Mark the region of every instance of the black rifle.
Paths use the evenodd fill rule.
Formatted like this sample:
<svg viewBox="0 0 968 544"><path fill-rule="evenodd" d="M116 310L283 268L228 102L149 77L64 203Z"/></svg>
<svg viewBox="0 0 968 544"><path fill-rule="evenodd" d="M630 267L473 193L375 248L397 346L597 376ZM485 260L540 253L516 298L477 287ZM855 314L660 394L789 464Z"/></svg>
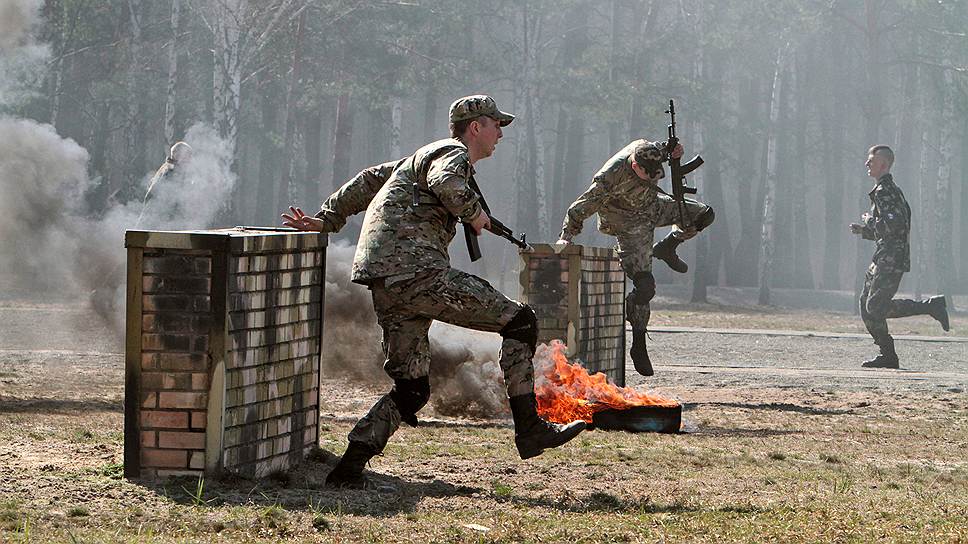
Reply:
<svg viewBox="0 0 968 544"><path fill-rule="evenodd" d="M476 181L470 177L469 182L472 189L478 194L483 213L487 213L490 218L490 226L487 230L506 239L523 250L531 251L531 247L526 241L526 234L522 233L519 239L515 237L514 232L500 221L493 217ZM467 223L463 223L465 241L468 248L469 255L472 262L476 261L482 257L482 254L477 236L472 226Z"/></svg>
<svg viewBox="0 0 968 544"><path fill-rule="evenodd" d="M669 109L665 112L671 115L671 122L668 126L668 140L665 152L666 158L670 164L672 192L672 198L677 201L679 214L679 226L684 230L692 227L692 219L685 211L685 194L697 194L697 188L687 186L685 176L700 167L704 161L698 154L685 164L680 164L680 158L673 158L672 153L679 143L676 133L676 127L674 101L670 99Z"/></svg>

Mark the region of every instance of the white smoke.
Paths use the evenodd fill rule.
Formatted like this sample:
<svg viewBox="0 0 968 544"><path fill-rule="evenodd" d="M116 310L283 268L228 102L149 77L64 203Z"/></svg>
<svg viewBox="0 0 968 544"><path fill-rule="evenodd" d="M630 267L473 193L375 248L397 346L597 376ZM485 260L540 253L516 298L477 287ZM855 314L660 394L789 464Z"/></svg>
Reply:
<svg viewBox="0 0 968 544"><path fill-rule="evenodd" d="M431 353L432 406L438 414L454 416L489 417L505 415L509 412L503 373L499 363L499 354L502 340L497 334L472 331L441 323L434 323L430 331Z"/></svg>
<svg viewBox="0 0 968 544"><path fill-rule="evenodd" d="M44 45L39 45L33 42L32 30L37 26L40 19L40 10L43 0L0 0L0 108L20 102L33 91L44 76L44 63L49 56L49 49Z"/></svg>

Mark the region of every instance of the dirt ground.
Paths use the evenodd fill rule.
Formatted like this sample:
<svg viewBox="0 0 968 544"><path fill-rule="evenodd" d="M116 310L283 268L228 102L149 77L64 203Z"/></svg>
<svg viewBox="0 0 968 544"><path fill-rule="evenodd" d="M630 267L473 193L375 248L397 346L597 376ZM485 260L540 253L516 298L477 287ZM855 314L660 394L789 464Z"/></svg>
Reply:
<svg viewBox="0 0 968 544"><path fill-rule="evenodd" d="M351 426L383 391L380 387L331 378L324 379L320 453L298 470L268 481L175 479L158 483L122 479L123 358L117 337L79 304L0 302L0 542L275 542L281 539L311 542L653 542L706 541L729 542L795 541L812 542L924 541L965 542L968 532L968 340L952 341L956 332L968 330L968 317L957 315L945 340L899 340L903 370L864 370L858 363L875 352L871 341L858 337L799 336L771 333L653 332L649 344L657 376L643 379L628 366L629 385L674 397L683 402L686 434L666 435L588 431L568 445L523 463L514 453L511 423L503 419L452 419L424 410L420 428L403 428L369 467L379 490L335 491L321 485ZM849 314L774 309L763 313L739 306L695 305L667 302L656 305L654 324L674 330L678 324L701 328L788 329L857 333L859 321ZM932 321L904 320L893 329L904 334L944 336Z"/></svg>

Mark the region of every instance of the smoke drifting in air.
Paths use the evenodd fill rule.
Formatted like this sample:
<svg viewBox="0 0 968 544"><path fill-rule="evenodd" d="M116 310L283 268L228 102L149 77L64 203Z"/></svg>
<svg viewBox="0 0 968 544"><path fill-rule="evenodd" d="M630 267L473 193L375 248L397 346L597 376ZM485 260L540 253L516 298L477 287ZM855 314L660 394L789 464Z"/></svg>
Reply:
<svg viewBox="0 0 968 544"><path fill-rule="evenodd" d="M322 367L323 374L330 377L341 377L390 387L391 382L383 370L382 332L376 321L369 289L350 281L351 266L356 246L338 240L329 246L327 252L326 289ZM501 341L498 335L467 330L436 322L430 329L432 395L430 403L437 414L446 416L493 417L508 413L502 370L497 362Z"/></svg>

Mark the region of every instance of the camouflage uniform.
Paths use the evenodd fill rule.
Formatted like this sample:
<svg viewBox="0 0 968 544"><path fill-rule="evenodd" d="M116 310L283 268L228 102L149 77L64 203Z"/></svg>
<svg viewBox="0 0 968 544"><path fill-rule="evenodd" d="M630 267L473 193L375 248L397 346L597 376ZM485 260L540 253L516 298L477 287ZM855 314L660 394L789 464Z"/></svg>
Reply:
<svg viewBox="0 0 968 544"><path fill-rule="evenodd" d="M317 215L326 225L325 231L339 230L349 215L367 209L352 269L352 280L370 288L378 321L383 329L384 369L395 382L394 390L380 399L349 434L349 441L367 445L373 452L381 452L402 421L416 425L416 413L429 396L430 354L428 332L433 319L464 327L491 332L501 331L525 306L508 298L481 278L450 268L447 249L456 232L457 221L472 222L482 211L478 194L472 188L474 171L463 143L455 139L444 139L420 148L411 157L365 169L326 201ZM533 393L532 347L521 341L504 338L500 360L509 397ZM418 191L419 206L413 205L415 183Z"/></svg>
<svg viewBox="0 0 968 544"><path fill-rule="evenodd" d="M608 160L594 177L592 185L567 210L560 238L570 240L581 232L585 220L594 214L598 213L598 228L602 233L615 236L617 240L617 250L625 273L634 282L644 275L651 277L654 228L675 224L679 217L677 203L670 197L660 193L648 183L639 178L630 165L630 160L637 145L648 142L638 139L629 144ZM627 319L634 330L646 330L650 316L649 301L654 293L654 280L651 281L651 292L637 285L628 296L626 302ZM687 199L685 208L687 214L694 218L709 209L705 204ZM658 148L664 147L664 143L657 143Z"/></svg>
<svg viewBox="0 0 968 544"><path fill-rule="evenodd" d="M893 340L888 331L887 318L903 317L928 313L921 302L905 299L893 299L904 273L910 270L910 249L909 238L911 219L911 210L901 190L894 182L891 174L887 173L880 177L869 194L872 204L870 211L865 217L861 232L862 238L877 242L871 265L866 273L864 286L860 299L860 311L865 326L880 348L893 354Z"/></svg>

